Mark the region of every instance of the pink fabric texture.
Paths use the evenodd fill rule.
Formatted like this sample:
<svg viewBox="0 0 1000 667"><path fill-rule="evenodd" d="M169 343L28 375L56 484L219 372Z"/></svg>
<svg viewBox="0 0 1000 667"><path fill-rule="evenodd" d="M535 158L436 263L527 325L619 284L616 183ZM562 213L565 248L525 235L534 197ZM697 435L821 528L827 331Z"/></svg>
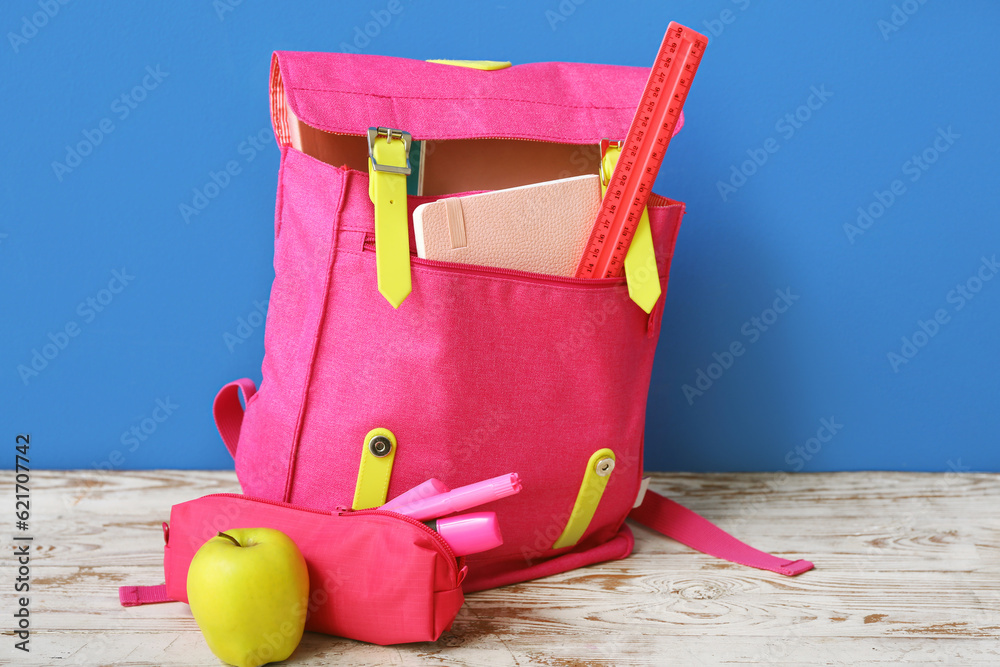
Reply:
<svg viewBox="0 0 1000 667"><path fill-rule="evenodd" d="M309 614L305 629L383 645L436 640L451 624L464 601L461 584L466 572L437 534L419 522L391 513L311 511L231 494L215 494L172 506L169 537L164 549L165 593L171 599L187 602L186 582L190 562L201 545L220 531L238 528L265 527L282 531L294 541L306 559L310 582Z"/></svg>
<svg viewBox="0 0 1000 667"><path fill-rule="evenodd" d="M276 211L274 280L268 311L261 387L249 397L236 452L236 468L244 493L316 508L331 508L352 502L365 433L378 426L391 430L399 441L388 491L389 499L434 476L452 488L516 470L525 485L521 494L476 509L498 512L504 546L470 557L466 590L482 589L628 555L633 543L624 521L636 497L641 475L646 398L662 314L663 295L649 316L629 299L623 278L598 280L510 274L488 268L411 259L413 292L395 311L376 289L373 214L366 174L329 165L284 145L282 152ZM292 110L303 120L324 130L362 134L370 124L403 128L418 138L497 136L592 144L625 134L649 70L641 68L545 62L489 72L375 56L279 53L275 60ZM571 513L589 457L604 446L616 452L617 464L589 527L575 546L552 550ZM663 292L684 204L654 197L649 214ZM436 198L410 196L409 209Z"/></svg>
<svg viewBox="0 0 1000 667"><path fill-rule="evenodd" d="M650 73L649 68L596 64L552 62L522 64L493 72L387 56L326 53L276 52L272 64L272 113L279 145L290 145L282 108L275 103L284 96L300 121L329 132L359 135L371 126L386 126L408 130L416 139L512 138L595 145L603 138L624 139ZM674 134L683 126L683 113Z"/></svg>

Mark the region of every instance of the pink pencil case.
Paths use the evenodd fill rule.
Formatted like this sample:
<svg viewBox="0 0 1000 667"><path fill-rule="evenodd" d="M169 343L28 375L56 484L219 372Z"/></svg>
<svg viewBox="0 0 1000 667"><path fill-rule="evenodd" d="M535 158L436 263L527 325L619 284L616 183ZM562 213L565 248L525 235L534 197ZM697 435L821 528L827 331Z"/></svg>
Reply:
<svg viewBox="0 0 1000 667"><path fill-rule="evenodd" d="M213 494L172 506L169 525L164 523L165 548L164 553L165 587L129 586L119 590L123 606L174 600L187 602L186 582L189 566L197 550L211 537L228 529L265 527L281 530L295 542L307 562L310 582L309 611L305 629L382 645L436 640L451 625L464 600L461 584L467 572L463 558L456 558L447 543L434 531L415 519L384 510L317 510L235 494Z"/></svg>

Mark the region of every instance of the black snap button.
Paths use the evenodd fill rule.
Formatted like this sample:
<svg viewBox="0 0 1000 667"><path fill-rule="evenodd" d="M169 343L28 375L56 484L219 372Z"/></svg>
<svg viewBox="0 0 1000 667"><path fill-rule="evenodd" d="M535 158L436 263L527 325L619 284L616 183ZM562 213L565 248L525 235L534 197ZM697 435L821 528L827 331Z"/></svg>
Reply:
<svg viewBox="0 0 1000 667"><path fill-rule="evenodd" d="M388 437L381 435L376 435L369 440L369 451L376 457L383 457L389 454L392 449L392 445L391 441Z"/></svg>

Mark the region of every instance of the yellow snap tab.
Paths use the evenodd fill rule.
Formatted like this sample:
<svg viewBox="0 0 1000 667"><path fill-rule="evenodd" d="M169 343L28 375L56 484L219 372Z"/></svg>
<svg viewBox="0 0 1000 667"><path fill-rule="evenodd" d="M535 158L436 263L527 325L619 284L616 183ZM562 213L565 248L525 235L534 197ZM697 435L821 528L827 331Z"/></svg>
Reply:
<svg viewBox="0 0 1000 667"><path fill-rule="evenodd" d="M511 62L507 61L473 60L430 59L427 62L450 65L489 71L503 69L511 67Z"/></svg>

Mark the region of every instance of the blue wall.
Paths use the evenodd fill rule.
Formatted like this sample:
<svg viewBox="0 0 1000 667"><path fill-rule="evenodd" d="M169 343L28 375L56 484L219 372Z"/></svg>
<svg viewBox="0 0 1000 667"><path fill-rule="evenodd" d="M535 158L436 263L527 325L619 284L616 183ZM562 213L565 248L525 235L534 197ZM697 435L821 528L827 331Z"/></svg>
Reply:
<svg viewBox="0 0 1000 667"><path fill-rule="evenodd" d="M998 388L1000 285L992 259L1000 255L998 216L998 4L922 2L767 3L757 0L651 3L556 0L489 7L399 0L402 8L361 50L402 57L601 62L648 66L670 19L709 33L711 44L686 108L688 123L671 147L656 189L689 204L673 269L649 405L647 433L648 468L695 470L1000 470ZM11 0L2 7L3 218L0 222L0 372L1 440L29 431L34 467L231 467L211 421L210 402L220 384L242 375L259 378L264 341L255 306L269 297L277 152L270 130L266 91L271 50L343 50L390 3L232 3L100 3ZM232 160L239 170L198 215L186 222L178 209ZM95 144L89 155L67 158L67 147L85 140ZM42 349L53 359L36 359L37 375L22 374ZM631 28L622 20L629 12L644 16Z"/></svg>

